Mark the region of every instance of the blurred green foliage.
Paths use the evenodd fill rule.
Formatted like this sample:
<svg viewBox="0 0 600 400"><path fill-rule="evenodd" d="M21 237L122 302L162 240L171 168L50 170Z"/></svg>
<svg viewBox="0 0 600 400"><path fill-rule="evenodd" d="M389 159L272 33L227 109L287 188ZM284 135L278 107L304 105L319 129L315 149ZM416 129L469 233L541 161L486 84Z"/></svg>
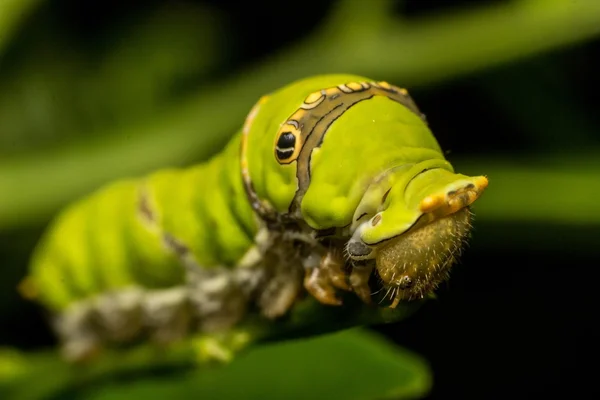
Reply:
<svg viewBox="0 0 600 400"><path fill-rule="evenodd" d="M520 0L406 23L388 12L393 2L384 0L365 2L347 0L336 3L332 13L320 27L303 40L264 61L219 81L201 80L201 71L219 63L214 39L218 18L210 9L159 12L166 17L145 30L144 25L154 21L151 16L137 27L123 27L121 36L112 31L110 36L116 43L107 43L98 52L82 47L63 52L77 44L73 37L49 42L45 30L32 35L33 44L21 52L12 65L3 66L4 84L0 79L0 91L5 98L0 104L6 160L0 160L0 192L12 195L0 197L0 228L14 227L46 218L68 201L112 179L170 165L180 165L203 159L216 151L238 127L246 112L261 95L300 77L321 73L348 71L359 74L386 77L395 82L408 82L414 88L594 37L600 32L600 3L594 1ZM197 80L197 92L188 91L177 97L166 95L185 79ZM194 15L209 23L189 24ZM15 151L26 146L35 147L31 151Z"/></svg>
<svg viewBox="0 0 600 400"><path fill-rule="evenodd" d="M423 91L492 68L493 79L479 81L493 106L511 117L528 136L524 139L507 130L504 141L525 140L536 151L450 157L457 169L466 174L487 174L491 182L489 191L476 205L478 222L554 223L575 228L600 225L600 208L595 205L600 197L600 160L595 121L576 104L578 96L561 77L562 70L551 63L536 64L530 57L591 40L600 34L600 2L593 0L519 0L495 2L417 18L404 18L393 12L394 1L335 1L329 13L308 35L255 62L223 73L230 57L231 23L219 8L200 1L166 2L140 8L125 18L103 24L96 37L77 37L64 21L69 17L56 11L56 1L0 0L0 230L14 240L9 258L0 260L0 290L3 294L0 313L16 313L13 286L24 273L26 254L40 229L62 205L112 179L144 173L157 168L201 161L218 151L238 127L257 97L294 79L318 73L343 72L362 74ZM286 397L309 398L410 398L425 395L432 379L423 361L364 332L350 333L254 348L227 367L213 370L180 371L181 359L167 373L143 372L142 364L153 368L157 359L134 359L135 383L119 384L121 356L109 358L106 365L90 372L84 384L73 386L72 372L51 353L30 358L18 353L0 359L0 376L26 378L11 388L14 398L37 398L49 394L101 399L196 396L250 398ZM499 248L498 241L530 245L525 236L493 230L477 237L478 243ZM526 66L519 70L493 70L500 65L519 62ZM351 320L346 314L346 327L376 321ZM230 382L245 382L243 397ZM583 235L572 240L594 242L595 238ZM16 232L26 232L19 247ZM34 388L26 385L33 380L41 383ZM480 136L484 142L486 127L482 126ZM467 111L464 124L470 124Z"/></svg>
<svg viewBox="0 0 600 400"><path fill-rule="evenodd" d="M8 398L21 400L42 398L131 399L135 398L154 399L174 398L241 399L305 399L309 398L320 399L342 398L347 399L409 399L421 397L430 389L431 381L428 366L421 358L407 351L392 345L377 335L365 331L353 330L303 340L266 345L253 348L226 367L219 366L182 369L180 364L164 358L160 365L149 363L142 357L126 357L114 355L108 367L102 364L78 371L71 366L57 362L56 357L47 354L37 355L35 370L21 377L20 381L4 392ZM33 387L26 382L37 382ZM117 362L119 366L115 372Z"/></svg>

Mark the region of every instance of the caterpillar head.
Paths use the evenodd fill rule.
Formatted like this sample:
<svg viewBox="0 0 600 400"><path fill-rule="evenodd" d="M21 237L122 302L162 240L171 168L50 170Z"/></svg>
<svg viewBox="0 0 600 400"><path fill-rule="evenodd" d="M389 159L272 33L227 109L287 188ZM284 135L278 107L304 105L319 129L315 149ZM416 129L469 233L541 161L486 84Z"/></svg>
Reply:
<svg viewBox="0 0 600 400"><path fill-rule="evenodd" d="M346 247L347 255L357 264L374 261L377 271L394 307L401 301L421 298L435 290L440 283L448 277L450 268L466 243L471 227L471 213L469 207L481 194L489 182L485 176L470 177L454 173L444 168L423 169L422 165L392 169L371 184L356 212L353 227L353 234Z"/></svg>

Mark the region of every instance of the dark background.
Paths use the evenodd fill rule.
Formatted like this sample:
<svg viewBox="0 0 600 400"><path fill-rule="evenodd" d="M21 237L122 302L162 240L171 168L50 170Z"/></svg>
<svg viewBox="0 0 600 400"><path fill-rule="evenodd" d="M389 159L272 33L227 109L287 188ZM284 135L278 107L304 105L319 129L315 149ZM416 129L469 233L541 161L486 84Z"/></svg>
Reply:
<svg viewBox="0 0 600 400"><path fill-rule="evenodd" d="M395 342L418 352L429 361L434 373L434 385L430 398L537 398L562 395L571 398L589 398L600 393L596 383L597 343L600 333L597 327L597 280L600 263L600 226L593 224L562 224L540 221L488 221L476 222L476 230L470 247L453 273L452 278L440 291L438 300L429 303L413 317L401 323L374 327ZM535 154L550 155L577 154L581 150L600 145L599 89L600 39L587 42L416 89L411 91L444 149L450 149L449 157L492 156L508 159ZM322 21L333 2L324 1L311 3L212 1L205 2L218 11L226 23L220 27L221 59L207 71L209 79L223 79L244 65L255 63L305 36ZM4 309L0 314L0 343L27 349L35 349L55 342L38 308L20 300L11 289L22 276L28 255L47 220L0 232L0 253ZM121 27L164 1L133 1L125 2L56 0L42 5L30 18L42 26L59 24L61 34L91 52L102 52L110 36ZM442 0L406 0L397 4L393 11L409 19L466 9L492 1ZM5 58L9 67L31 39L27 30L18 33ZM38 146L42 149L69 138L51 136L15 144L15 152ZM200 86L206 77L189 74L174 91L185 92L186 88ZM289 14L289 7L294 7L294 22L282 17ZM553 96L562 97L563 103L551 102Z"/></svg>

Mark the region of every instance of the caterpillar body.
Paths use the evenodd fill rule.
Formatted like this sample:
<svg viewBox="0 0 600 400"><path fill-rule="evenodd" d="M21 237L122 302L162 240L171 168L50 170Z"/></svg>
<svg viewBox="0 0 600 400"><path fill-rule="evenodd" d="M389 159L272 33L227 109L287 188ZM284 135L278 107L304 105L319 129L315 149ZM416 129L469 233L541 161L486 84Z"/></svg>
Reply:
<svg viewBox="0 0 600 400"><path fill-rule="evenodd" d="M471 177L455 173L407 91L389 84L351 75L324 75L297 81L260 99L248 115L242 128L221 153L207 162L187 168L162 170L141 178L115 182L74 203L57 216L35 250L23 292L50 310L67 358L80 359L101 345L131 341L142 336L167 343L194 332L210 332L230 329L248 313L256 311L271 320L285 315L299 297L307 293L325 305L340 305L339 291L351 291L366 303L372 303L379 292L379 302L389 307L428 295L443 281L470 233L470 206L488 185L485 176Z"/></svg>

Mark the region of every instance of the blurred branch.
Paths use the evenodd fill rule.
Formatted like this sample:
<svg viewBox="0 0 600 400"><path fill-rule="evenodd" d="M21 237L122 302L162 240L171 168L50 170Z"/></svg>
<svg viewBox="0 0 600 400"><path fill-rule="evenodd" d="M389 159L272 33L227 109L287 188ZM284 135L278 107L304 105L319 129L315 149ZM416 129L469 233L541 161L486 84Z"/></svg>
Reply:
<svg viewBox="0 0 600 400"><path fill-rule="evenodd" d="M12 34L29 12L32 11L40 0L0 0L0 60L5 46L10 39Z"/></svg>
<svg viewBox="0 0 600 400"><path fill-rule="evenodd" d="M600 33L600 2L593 0L566 1L560 0L529 0L513 1L453 14L426 18L414 21L397 21L387 9L389 1L362 2L347 0L341 2L327 24L302 42L224 82L215 84L196 96L173 107L146 124L106 133L101 140L72 144L62 149L0 161L0 229L31 223L46 218L71 199L117 177L139 174L162 166L189 163L210 154L210 149L222 145L239 126L246 113L259 96L294 79L318 73L348 72L376 77L389 77L399 84L408 83L411 87L429 84L589 39Z"/></svg>
<svg viewBox="0 0 600 400"><path fill-rule="evenodd" d="M597 203L600 198L600 148L595 151L584 154L569 153L546 158L536 157L515 157L511 160L458 160L454 164L462 173L483 174L488 176L490 185L485 194L474 205L478 220L504 222L541 222L580 226L600 226L600 208Z"/></svg>
<svg viewBox="0 0 600 400"><path fill-rule="evenodd" d="M70 365L61 360L56 351L41 353L18 353L12 350L0 352L0 398L3 390L8 391L9 397L22 399L59 398L57 394L86 387L93 391L93 384L116 377L123 379L134 373L137 380L159 370L177 373L199 367L195 391L196 396L199 391L215 389L215 385L204 378L215 369L210 367L242 358L240 352L254 352L254 360L247 360L249 369L242 369L246 375L258 365L263 369L272 364L275 369L281 366L263 358L269 353L268 347L253 345L269 341L311 336L363 325L398 321L406 317L417 308L419 303L401 305L395 309L366 306L348 295L342 307L328 307L318 304L314 299L306 298L297 305L289 316L279 321L250 320L237 329L226 334L190 338L166 348L143 344L128 350L106 351L91 363L83 365ZM367 333L347 333L323 338L312 342L304 340L286 347L284 343L276 352L278 359L288 359L287 366L284 370L286 387L294 387L297 380L311 392L315 385L328 385L326 381L339 374L320 374L320 382L312 382L308 386L302 381L303 371L315 369L299 364L321 362L333 349L349 339L353 345L342 352L358 358L357 363L373 370L369 375L371 383L361 382L362 387L380 392L372 394L373 399L394 393L399 396L427 391L430 384L428 367L418 357L407 354L385 342L377 341ZM396 363L392 381L385 383L388 378L384 378L381 369L393 367L391 361ZM335 371L340 369L339 360L346 358L343 354L329 357L336 363ZM347 399L356 398L356 393L339 396ZM206 398L229 398L209 394ZM239 384L248 380L231 378ZM317 353L318 357L312 358L306 353ZM412 376L401 377L408 371ZM392 387L377 387L386 384ZM271 379L269 373L264 379Z"/></svg>

